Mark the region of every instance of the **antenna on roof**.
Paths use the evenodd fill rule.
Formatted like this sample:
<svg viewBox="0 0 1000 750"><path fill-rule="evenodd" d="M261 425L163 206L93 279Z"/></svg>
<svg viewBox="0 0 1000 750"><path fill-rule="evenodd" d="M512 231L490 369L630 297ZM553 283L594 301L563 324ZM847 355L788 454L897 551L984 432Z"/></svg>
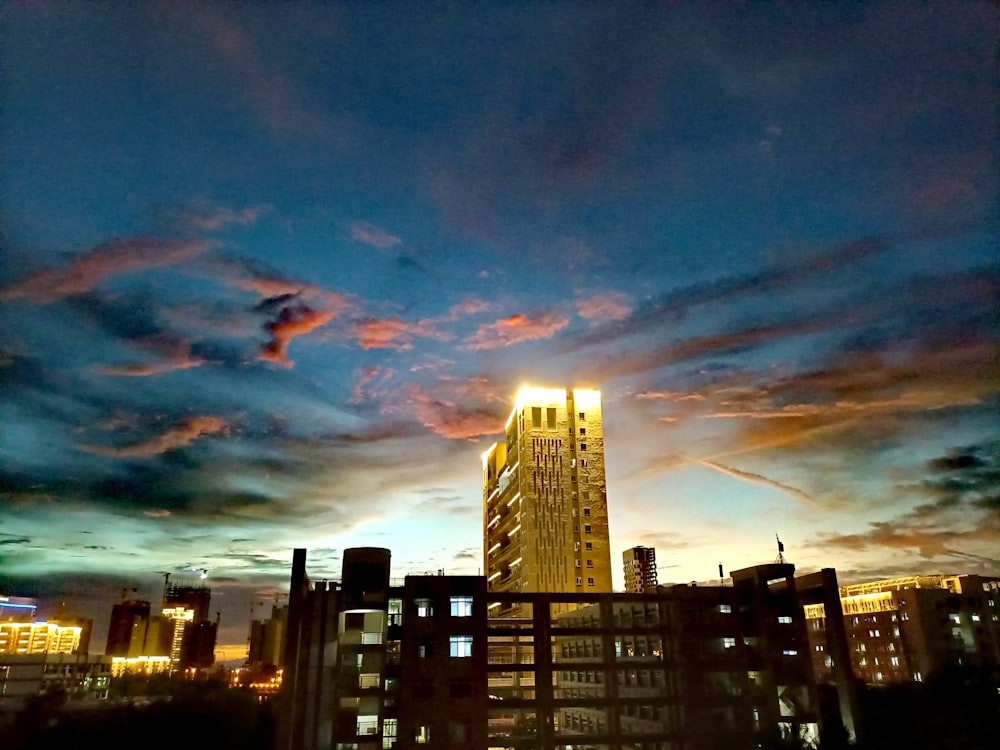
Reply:
<svg viewBox="0 0 1000 750"><path fill-rule="evenodd" d="M776 559L776 563L781 564L785 564L784 551L784 546L779 537L776 533L776 538L778 551L778 555Z"/></svg>

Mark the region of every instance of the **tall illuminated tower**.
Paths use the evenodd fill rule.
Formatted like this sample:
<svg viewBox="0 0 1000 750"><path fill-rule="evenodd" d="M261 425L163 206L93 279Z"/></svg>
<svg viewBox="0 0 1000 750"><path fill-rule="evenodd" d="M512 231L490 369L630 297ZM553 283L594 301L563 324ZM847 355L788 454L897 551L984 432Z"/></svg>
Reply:
<svg viewBox="0 0 1000 750"><path fill-rule="evenodd" d="M551 592L612 592L601 400L599 390L523 387L505 426L505 439L491 446L483 455L484 566L490 591Z"/></svg>

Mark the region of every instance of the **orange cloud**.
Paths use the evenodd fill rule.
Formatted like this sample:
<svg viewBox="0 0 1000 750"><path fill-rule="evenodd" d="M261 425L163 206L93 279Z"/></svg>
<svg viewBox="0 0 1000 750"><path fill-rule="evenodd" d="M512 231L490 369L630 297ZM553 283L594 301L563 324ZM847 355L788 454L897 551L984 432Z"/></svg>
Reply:
<svg viewBox="0 0 1000 750"><path fill-rule="evenodd" d="M147 350L164 357L163 361L156 363L133 362L120 365L108 366L97 368L98 372L106 375L132 377L149 376L177 370L183 370L201 366L206 361L192 355L190 344L167 336L152 336L137 342L139 348Z"/></svg>
<svg viewBox="0 0 1000 750"><path fill-rule="evenodd" d="M203 436L226 433L228 426L227 422L219 417L211 416L197 416L189 419L150 440L134 445L120 448L92 445L79 445L81 449L94 454L110 457L147 458L186 446Z"/></svg>
<svg viewBox="0 0 1000 750"><path fill-rule="evenodd" d="M402 242L400 238L391 234L385 230L372 224L362 221L356 221L350 225L350 232L352 239L382 250L388 249Z"/></svg>
<svg viewBox="0 0 1000 750"><path fill-rule="evenodd" d="M474 334L465 340L463 348L470 350L487 350L516 345L527 341L548 338L568 325L570 319L565 315L555 311L545 311L534 317L527 314L516 314L489 324L480 325Z"/></svg>
<svg viewBox="0 0 1000 750"><path fill-rule="evenodd" d="M165 267L186 261L202 254L215 245L210 241L169 242L145 237L136 237L103 244L78 257L63 269L45 269L28 278L0 290L0 300L26 299L37 304L48 304L70 296L87 292L109 278L152 268Z"/></svg>
<svg viewBox="0 0 1000 750"><path fill-rule="evenodd" d="M621 293L608 293L577 300L577 312L583 318L589 320L622 320L628 317L631 312L631 307L628 296Z"/></svg>
<svg viewBox="0 0 1000 750"><path fill-rule="evenodd" d="M334 318L337 313L328 311L317 311L303 305L283 308L277 320L268 323L264 328L271 334L272 340L266 344L259 355L259 359L276 363L289 368L295 364L287 358L287 352L290 341L295 337L307 334L324 325Z"/></svg>
<svg viewBox="0 0 1000 750"><path fill-rule="evenodd" d="M462 300L449 308L447 319L451 320L455 320L464 315L472 315L487 311L490 307L489 303L476 297L470 297Z"/></svg>

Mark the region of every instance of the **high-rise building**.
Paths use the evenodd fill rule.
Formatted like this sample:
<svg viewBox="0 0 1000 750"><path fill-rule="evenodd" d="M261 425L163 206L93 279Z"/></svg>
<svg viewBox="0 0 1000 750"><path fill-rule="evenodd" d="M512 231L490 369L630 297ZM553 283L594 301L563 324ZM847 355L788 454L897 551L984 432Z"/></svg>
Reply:
<svg viewBox="0 0 1000 750"><path fill-rule="evenodd" d="M655 548L640 546L636 546L623 552L623 559L625 588L628 593L651 593L656 591L657 585L657 574Z"/></svg>
<svg viewBox="0 0 1000 750"><path fill-rule="evenodd" d="M610 592L612 588L601 398L599 390L523 387L518 394L514 408L506 422L504 440L491 446L483 455L484 566L490 592Z"/></svg>
<svg viewBox="0 0 1000 750"><path fill-rule="evenodd" d="M109 626L105 654L111 656L134 658L148 653L146 646L147 631L149 626L151 606L149 601L137 600L129 600L113 605Z"/></svg>

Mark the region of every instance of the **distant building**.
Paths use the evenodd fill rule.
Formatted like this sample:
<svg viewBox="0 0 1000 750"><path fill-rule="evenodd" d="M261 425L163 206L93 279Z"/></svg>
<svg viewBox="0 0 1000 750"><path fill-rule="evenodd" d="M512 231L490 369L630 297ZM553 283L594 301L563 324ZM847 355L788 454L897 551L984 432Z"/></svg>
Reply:
<svg viewBox="0 0 1000 750"><path fill-rule="evenodd" d="M84 628L82 625L64 625L53 622L41 621L37 622L0 622L0 654L65 654L86 653L81 647L81 639Z"/></svg>
<svg viewBox="0 0 1000 750"><path fill-rule="evenodd" d="M840 587L840 601L852 668L858 678L871 685L925 680L933 673L947 668L970 665L1000 668L1000 579L969 575L925 575L882 580ZM807 607L811 637L818 637L831 620L825 607Z"/></svg>
<svg viewBox="0 0 1000 750"><path fill-rule="evenodd" d="M657 573L655 548L640 546L636 546L623 552L624 581L626 592L637 593L655 592L657 585Z"/></svg>
<svg viewBox="0 0 1000 750"><path fill-rule="evenodd" d="M603 427L600 390L526 387L520 390L514 407L506 423L504 440L490 447L483 455L484 568L490 592L526 592L595 593L612 591ZM517 611L505 609L496 614L515 616Z"/></svg>
<svg viewBox="0 0 1000 750"><path fill-rule="evenodd" d="M38 608L37 601L31 598L0 595L0 622L33 622Z"/></svg>
<svg viewBox="0 0 1000 750"><path fill-rule="evenodd" d="M107 699L111 675L112 656L91 656L84 654L18 654L14 655L0 655L0 713L19 711L30 698L40 694L56 692L63 693L68 701L79 703L94 703Z"/></svg>
<svg viewBox="0 0 1000 750"><path fill-rule="evenodd" d="M342 583L311 583L305 571L305 550L295 551L289 604L284 680L279 701L279 748L291 750L349 747L359 750L406 749L419 746L541 749L581 747L706 750L717 747L749 747L758 735L790 729L815 737L824 719L793 565L763 565L734 572L726 585L661 587L656 593L538 592L490 592L483 576L407 576L402 586L390 584L388 549L345 550ZM837 594L832 570L825 580L808 582L804 590L814 600ZM521 617L494 617L493 612L521 613Z"/></svg>
<svg viewBox="0 0 1000 750"><path fill-rule="evenodd" d="M288 607L272 606L270 619L251 620L247 664L250 668L276 667L283 667L283 650L285 629L287 624Z"/></svg>
<svg viewBox="0 0 1000 750"><path fill-rule="evenodd" d="M151 605L149 601L134 600L117 603L112 608L105 650L106 655L121 657L136 657L149 654L150 650L146 642L150 619Z"/></svg>

